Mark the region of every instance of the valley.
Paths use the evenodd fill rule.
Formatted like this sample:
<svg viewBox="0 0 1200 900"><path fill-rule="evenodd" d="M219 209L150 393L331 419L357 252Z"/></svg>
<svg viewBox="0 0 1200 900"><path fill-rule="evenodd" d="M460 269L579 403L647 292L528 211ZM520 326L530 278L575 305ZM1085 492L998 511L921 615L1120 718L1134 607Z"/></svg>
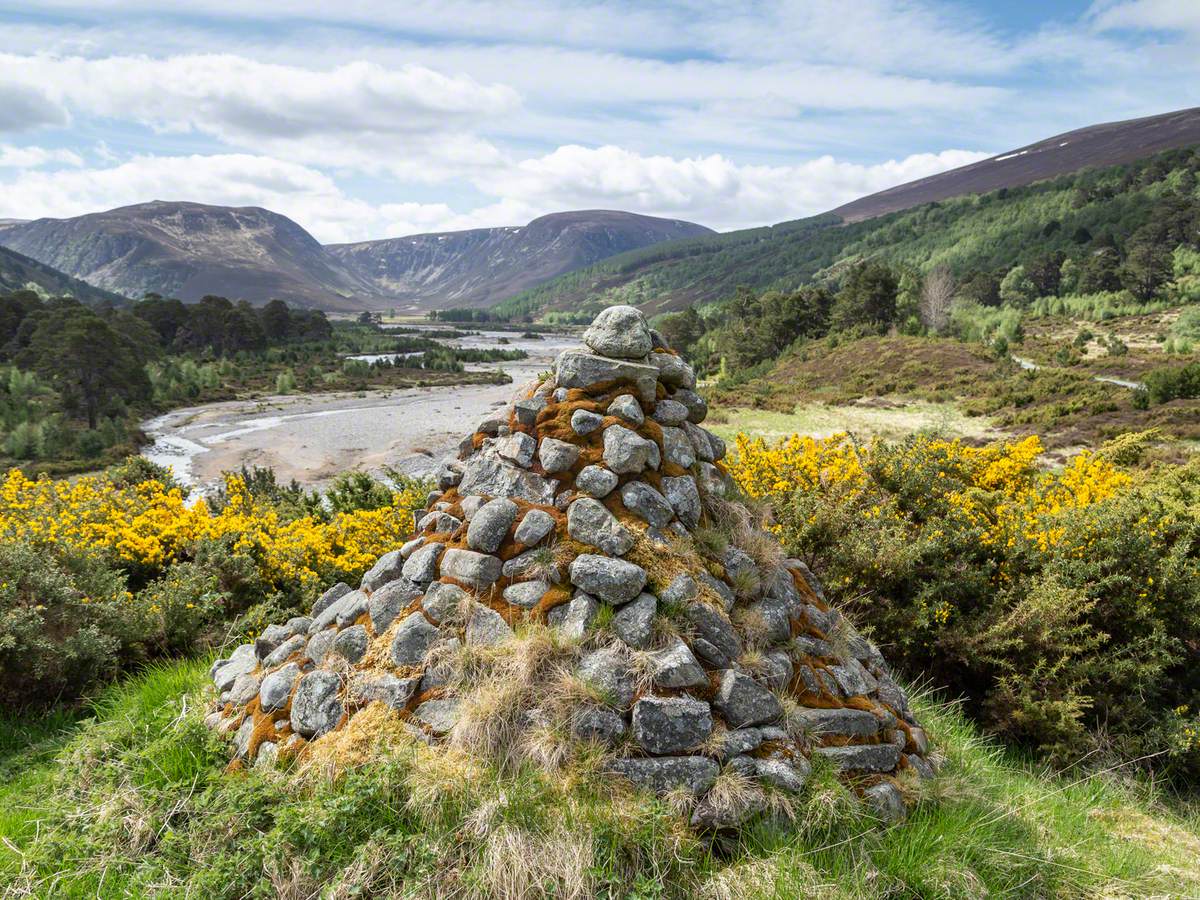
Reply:
<svg viewBox="0 0 1200 900"><path fill-rule="evenodd" d="M205 493L220 484L223 472L255 467L271 467L281 482L296 481L307 488L324 488L338 473L363 470L377 475L386 467L414 477L430 477L444 456L452 452L464 432L509 401L515 391L552 365L559 352L579 345L572 337L550 334L538 339L522 338L511 332L486 331L440 342L457 348L518 350L527 353L529 358L509 362L468 364L468 372L505 373L512 382L451 384L398 389L266 396L253 399L225 401L174 410L141 424L151 443L141 451L144 458L173 469L176 479ZM390 354L369 354L372 359Z"/></svg>

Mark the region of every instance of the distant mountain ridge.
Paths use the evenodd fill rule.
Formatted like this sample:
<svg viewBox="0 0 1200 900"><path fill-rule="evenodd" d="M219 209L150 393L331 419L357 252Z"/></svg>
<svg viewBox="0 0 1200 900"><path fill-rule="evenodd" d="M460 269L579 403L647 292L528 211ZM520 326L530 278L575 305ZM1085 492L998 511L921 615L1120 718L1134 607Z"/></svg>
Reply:
<svg viewBox="0 0 1200 900"><path fill-rule="evenodd" d="M501 315L536 316L546 309L582 313L620 298L647 296L654 298L640 305L650 314L731 297L740 284L756 289L792 287L809 278L829 262L829 247L838 243L849 244L859 236L856 226L934 202L976 193L1023 187L1091 167L1099 168L1132 162L1174 149L1200 145L1200 111L1200 106L1150 117L1093 126L1062 134L976 163L899 186L850 202L828 213L774 225L673 242L625 253L544 283L497 305Z"/></svg>
<svg viewBox="0 0 1200 900"><path fill-rule="evenodd" d="M424 304L436 297L443 306L487 306L562 274L620 253L669 240L715 234L711 229L688 222L607 210L589 210L551 214L535 219L527 225L430 234L328 246L329 253L358 275L373 282L380 291L404 302Z"/></svg>
<svg viewBox="0 0 1200 900"><path fill-rule="evenodd" d="M40 219L0 229L1 244L100 287L137 298L150 291L191 302L211 293L261 304L276 297L298 306L340 310L361 309L379 303L374 286L337 263L309 233L285 216L257 207L221 207L189 202L154 201L67 219Z"/></svg>
<svg viewBox="0 0 1200 900"><path fill-rule="evenodd" d="M1094 166L1109 166L1137 160L1164 150L1175 149L1200 142L1200 107L1153 116L1091 126L1060 134L979 162L911 182L852 201L830 211L849 223L965 194L977 194L1026 185L1040 180Z"/></svg>
<svg viewBox="0 0 1200 900"><path fill-rule="evenodd" d="M290 218L259 207L230 208L190 202L154 201L66 219L11 220L0 224L0 244L108 291L136 298L150 292L192 301L211 293L262 304L276 297L297 306L341 312L400 305L422 309L462 305L479 306L496 302L556 276L628 250L671 239L714 233L693 223L614 211L582 211L546 215L524 226L481 229L324 246Z"/></svg>

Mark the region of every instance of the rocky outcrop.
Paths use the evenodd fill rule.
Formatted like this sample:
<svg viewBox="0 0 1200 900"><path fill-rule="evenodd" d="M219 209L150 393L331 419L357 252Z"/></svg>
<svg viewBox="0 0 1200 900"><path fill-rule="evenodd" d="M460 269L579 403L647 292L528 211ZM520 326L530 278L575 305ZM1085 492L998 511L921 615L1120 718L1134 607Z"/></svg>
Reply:
<svg viewBox="0 0 1200 900"><path fill-rule="evenodd" d="M424 739L437 743L464 739L463 710L471 708L471 688L455 662L473 654L522 653L522 635L552 628L580 687L566 704L549 686L534 686L529 723L560 721L565 739L605 747L614 772L642 788L695 794L694 826L726 829L769 807L775 793L801 791L815 759L843 774L873 813L892 821L906 812L902 780L932 775L928 741L879 652L826 602L822 587L803 563L767 554L745 507L733 500L723 465L724 444L701 426L706 411L691 370L629 306L603 313L584 336L588 350L564 352L554 373L522 393L503 417L485 422L446 464L414 537L371 568L358 590L336 585L315 604L312 616L275 625L213 667L219 697L209 723L232 736L235 757L250 762L270 743L270 758L311 752L370 703L383 703ZM753 785L752 796L734 810L706 793L725 770ZM697 542L692 532L701 525L732 540Z"/></svg>

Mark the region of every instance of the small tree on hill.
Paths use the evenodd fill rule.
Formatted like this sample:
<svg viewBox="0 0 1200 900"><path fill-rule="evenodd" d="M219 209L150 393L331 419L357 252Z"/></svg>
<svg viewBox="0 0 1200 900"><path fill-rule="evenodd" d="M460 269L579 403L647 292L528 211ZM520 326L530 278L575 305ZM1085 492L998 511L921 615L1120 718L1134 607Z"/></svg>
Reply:
<svg viewBox="0 0 1200 900"><path fill-rule="evenodd" d="M944 332L949 325L951 309L956 293L956 285L953 276L945 266L938 266L926 275L922 287L920 301L920 315L922 323L930 332L936 334Z"/></svg>

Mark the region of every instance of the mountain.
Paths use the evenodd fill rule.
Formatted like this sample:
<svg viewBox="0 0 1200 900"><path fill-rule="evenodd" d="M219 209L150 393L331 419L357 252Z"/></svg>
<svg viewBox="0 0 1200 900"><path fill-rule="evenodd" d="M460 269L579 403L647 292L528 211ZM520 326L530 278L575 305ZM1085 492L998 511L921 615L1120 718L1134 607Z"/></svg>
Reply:
<svg viewBox="0 0 1200 900"><path fill-rule="evenodd" d="M314 237L289 218L258 207L229 208L188 202L155 201L67 219L39 219L0 229L0 244L96 285L135 298L150 291L192 302L209 293L261 304L275 297L295 305L336 310L352 310L381 305L372 284L339 264Z"/></svg>
<svg viewBox="0 0 1200 900"><path fill-rule="evenodd" d="M982 161L876 193L836 208L831 212L848 223L966 194L980 194L1003 188L1012 188L1088 167L1102 167L1131 162L1162 151L1200 143L1200 107L1155 116L1087 127L1055 136Z"/></svg>
<svg viewBox="0 0 1200 900"><path fill-rule="evenodd" d="M535 316L544 310L569 311L583 317L605 303L654 298L640 305L650 313L727 298L742 284L756 289L794 287L833 263L858 242L874 252L897 255L903 248L868 239L871 233L881 234L900 215L909 227L893 229L889 237L897 242L926 227L928 204L988 192L995 198L1001 189L1017 190L1087 169L1132 163L1172 150L1200 144L1200 107L1146 118L1094 126L1067 133L986 160L861 198L822 215L779 224L666 243L622 254L555 279L499 304L495 310L504 316ZM972 240L962 247L944 249L948 255L967 252L986 254L989 249ZM1061 226L1074 219L1088 229L1095 225L1084 210L1063 216ZM964 206L961 215L979 214Z"/></svg>
<svg viewBox="0 0 1200 900"><path fill-rule="evenodd" d="M715 234L710 229L689 222L657 218L617 211L591 210L545 215L522 227L507 227L429 234L328 246L329 252L350 270L374 283L380 292L425 307L487 306L567 272L579 269L620 253L669 240Z"/></svg>
<svg viewBox="0 0 1200 900"><path fill-rule="evenodd" d="M0 247L0 293L22 289L32 285L51 296L71 296L85 303L125 302L125 298L98 288L5 247Z"/></svg>

